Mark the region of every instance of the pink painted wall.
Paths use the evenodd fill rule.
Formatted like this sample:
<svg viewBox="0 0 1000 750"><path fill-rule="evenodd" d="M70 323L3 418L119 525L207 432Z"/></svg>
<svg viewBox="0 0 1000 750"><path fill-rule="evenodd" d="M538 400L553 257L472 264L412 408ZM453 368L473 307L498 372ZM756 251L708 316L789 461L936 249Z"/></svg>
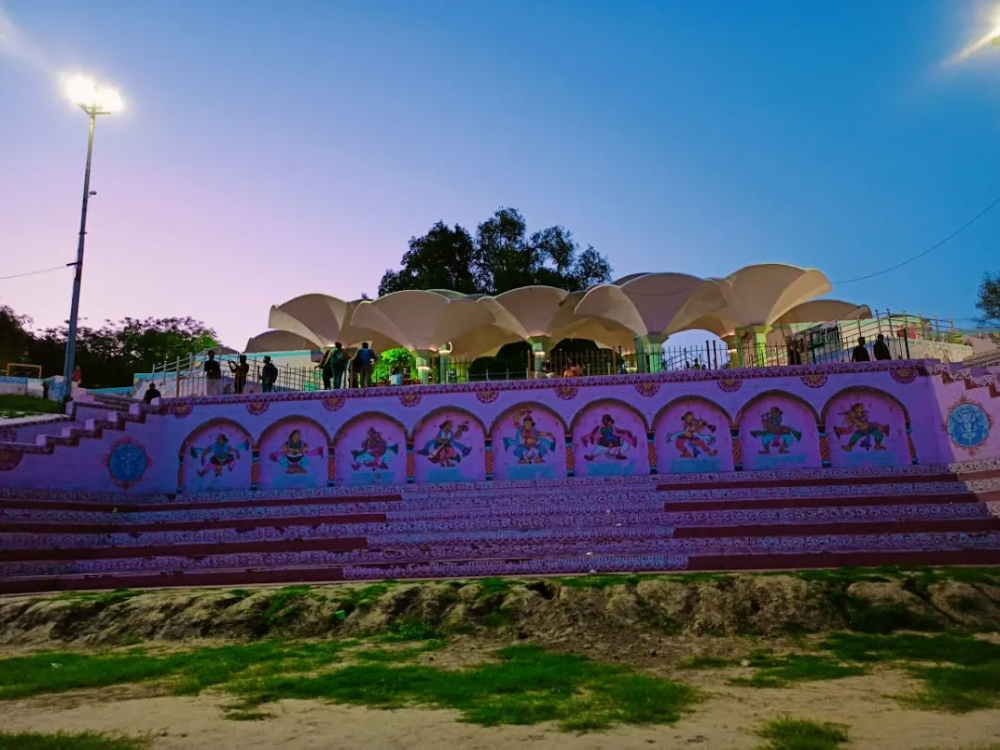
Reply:
<svg viewBox="0 0 1000 750"><path fill-rule="evenodd" d="M514 407L496 417L491 429L494 479L505 480L540 479L566 476L566 426L562 419L550 408L537 403L527 402Z"/></svg>
<svg viewBox="0 0 1000 750"><path fill-rule="evenodd" d="M253 460L252 435L235 422L221 419L207 422L199 427L184 441L181 457L181 478L179 483L185 492L207 492L243 489L250 485Z"/></svg>
<svg viewBox="0 0 1000 750"><path fill-rule="evenodd" d="M658 470L660 474L679 473L708 473L733 471L734 463L731 430L731 418L716 403L703 398L681 397L668 403L654 419L654 444Z"/></svg>
<svg viewBox="0 0 1000 750"><path fill-rule="evenodd" d="M954 378L946 374L931 378L935 397L940 406L935 433L939 436L941 452L951 461L965 461L1000 456L1000 390L997 385L997 375L974 379ZM977 379L982 385L976 385Z"/></svg>
<svg viewBox="0 0 1000 750"><path fill-rule="evenodd" d="M822 466L817 415L813 407L796 396L780 392L770 392L762 395L744 407L738 418L742 453L742 465L745 470L776 470L818 468Z"/></svg>
<svg viewBox="0 0 1000 750"><path fill-rule="evenodd" d="M369 484L388 485L405 484L407 477L407 432L402 424L383 415L367 412L346 424L336 438L335 463L336 467L335 480L337 484L352 485L365 485Z"/></svg>
<svg viewBox="0 0 1000 750"><path fill-rule="evenodd" d="M621 400L601 399L587 405L577 414L572 427L575 476L587 477L641 474L648 474L650 469L646 433L646 421L642 414Z"/></svg>
<svg viewBox="0 0 1000 750"><path fill-rule="evenodd" d="M11 451L0 446L0 488L70 489L99 492L162 493L285 487L321 487L330 484L379 484L557 477L567 476L567 443L572 447L571 470L579 476L651 471L650 455L659 473L730 471L741 458L743 471L821 467L823 459L818 421L824 424L827 455L832 466L920 463L924 464L1000 455L1000 428L995 383L967 388L964 382L945 382L939 371L922 375L915 365L893 362L718 372L700 371L655 375L376 389L335 393L234 396L166 401L168 413L148 415L144 423L130 422L98 439L82 438L77 446L55 446L51 454ZM861 402L871 422L886 426L881 452L859 438L851 452L843 450L846 410ZM457 440L459 459L436 463L423 453L448 418L453 431L468 423ZM201 456L222 431L230 448L249 442L256 464L243 452L217 474ZM948 437L946 412L964 403L968 434L983 435L981 443L964 449ZM769 438L770 452L764 453L764 414L776 408L782 411L782 436ZM684 433L682 419L688 411L705 425L694 423L694 433L705 437L704 446L682 439L690 456L676 442ZM611 418L610 444L589 440L606 415ZM530 440L515 427L516 416L524 429L524 412L530 411ZM986 422L968 422L973 406L989 417ZM730 415L740 436L739 450L732 444ZM293 429L298 431L303 446L288 445ZM907 413L911 434L905 436Z"/></svg>
<svg viewBox="0 0 1000 750"><path fill-rule="evenodd" d="M258 472L257 484L260 489L314 488L326 486L328 482L328 463L330 438L325 428L313 418L302 416L291 416L277 421L266 429L259 442Z"/></svg>
<svg viewBox="0 0 1000 750"><path fill-rule="evenodd" d="M827 404L823 415L830 446L830 465L834 467L906 465L911 458L907 425L908 419L902 406L886 394L861 388L851 388L833 397Z"/></svg>
<svg viewBox="0 0 1000 750"><path fill-rule="evenodd" d="M467 481L482 481L486 479L486 465L485 454L486 432L478 417L468 412L449 408L429 415L419 423L414 431L414 480L418 483L443 483Z"/></svg>

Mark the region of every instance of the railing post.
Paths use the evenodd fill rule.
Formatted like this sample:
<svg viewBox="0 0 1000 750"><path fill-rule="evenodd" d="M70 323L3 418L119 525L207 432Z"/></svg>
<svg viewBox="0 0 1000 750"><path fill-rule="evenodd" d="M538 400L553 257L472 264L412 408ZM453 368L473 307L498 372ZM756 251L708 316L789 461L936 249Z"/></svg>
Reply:
<svg viewBox="0 0 1000 750"><path fill-rule="evenodd" d="M175 397L179 397L180 393L180 357L178 356L175 363Z"/></svg>

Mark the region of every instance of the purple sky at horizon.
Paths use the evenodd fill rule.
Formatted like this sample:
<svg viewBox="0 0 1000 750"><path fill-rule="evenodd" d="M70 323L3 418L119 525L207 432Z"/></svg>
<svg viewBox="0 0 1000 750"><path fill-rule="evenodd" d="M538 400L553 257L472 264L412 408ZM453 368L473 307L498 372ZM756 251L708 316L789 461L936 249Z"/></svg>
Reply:
<svg viewBox="0 0 1000 750"><path fill-rule="evenodd" d="M104 0L0 0L0 277L56 266L74 260L86 143L86 116L61 99L57 75L81 70L121 87L128 109L98 122L81 314L90 325L109 318L188 315L206 321L232 347L265 330L269 306L312 291L348 298L375 293L383 270L397 266L409 240L440 220L473 228L502 205L520 209L532 230L560 223L610 257L616 276L649 269L719 277L749 263L782 262L819 268L835 281L865 275L907 259L951 234L1000 194L1000 50L989 50L959 66L943 62L984 30L991 2L941 0L719 0L539 1L381 0L351 2L180 0L167 4ZM971 319L982 272L1000 270L995 247L1000 221L998 208L945 247L884 277L835 287L832 296L881 308ZM72 272L68 270L0 281L0 302L32 317L39 328L58 324L68 316Z"/></svg>

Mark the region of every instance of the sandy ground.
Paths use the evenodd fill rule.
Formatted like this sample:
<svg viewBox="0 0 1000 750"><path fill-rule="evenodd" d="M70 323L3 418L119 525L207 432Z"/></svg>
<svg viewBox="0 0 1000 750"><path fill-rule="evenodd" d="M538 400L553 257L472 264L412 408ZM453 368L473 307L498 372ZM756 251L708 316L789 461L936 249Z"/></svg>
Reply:
<svg viewBox="0 0 1000 750"><path fill-rule="evenodd" d="M196 698L156 697L134 687L43 697L3 705L2 723L4 731L109 731L155 735L154 750L188 750L195 747L217 750L323 750L331 749L390 750L445 748L452 750L513 750L517 748L576 750L631 750L655 748L704 748L714 750L751 750L761 744L751 731L763 721L783 716L843 723L850 728L852 750L964 750L976 745L1000 742L1000 709L959 716L906 709L888 696L907 692L916 687L900 673L887 671L871 675L828 682L808 683L780 690L731 687L718 672L686 673L686 678L712 695L673 727L625 727L605 732L581 735L565 734L546 726L486 728L460 722L455 711L415 709L379 711L307 701L287 701L264 707L272 716L264 721L235 721L225 718L226 698L209 694Z"/></svg>

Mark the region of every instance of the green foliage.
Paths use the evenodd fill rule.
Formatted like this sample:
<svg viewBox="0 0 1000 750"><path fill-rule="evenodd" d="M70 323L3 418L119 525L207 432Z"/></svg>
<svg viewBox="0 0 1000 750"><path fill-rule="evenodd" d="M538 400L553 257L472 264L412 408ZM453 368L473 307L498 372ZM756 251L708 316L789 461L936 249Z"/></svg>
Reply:
<svg viewBox="0 0 1000 750"><path fill-rule="evenodd" d="M821 655L788 655L777 657L765 654L759 654L749 658L750 666L758 669L751 677L733 679L731 683L738 686L765 688L783 688L794 682L831 680L865 674L865 669L858 665L846 665Z"/></svg>
<svg viewBox="0 0 1000 750"><path fill-rule="evenodd" d="M500 208L492 217L478 226L475 236L461 226L450 227L439 221L424 236L411 238L408 251L403 255L400 271L386 271L381 281L378 292L380 296L393 292L410 289L447 289L465 293L497 294L527 285L540 284L555 286L571 291L581 290L600 282L610 281L611 269L608 260L591 247L582 250L570 232L557 225L528 235L526 221L516 209Z"/></svg>
<svg viewBox="0 0 1000 750"><path fill-rule="evenodd" d="M148 738L135 738L91 732L73 733L56 733L52 734L31 732L19 733L0 733L0 750L146 750L152 746L152 740Z"/></svg>
<svg viewBox="0 0 1000 750"><path fill-rule="evenodd" d="M64 407L60 403L46 399L29 396L25 396L14 394L0 394L0 418L10 419L43 414L61 413Z"/></svg>
<svg viewBox="0 0 1000 750"><path fill-rule="evenodd" d="M190 354L219 345L217 334L201 322L190 318L148 318L143 320L126 318L117 322L107 322L99 328L82 327L78 329L76 361L81 367L84 387L92 388L131 385L136 372L149 371L153 365L186 357ZM45 376L62 374L67 332L66 326L44 330L31 335L26 344L24 358L30 363L40 365Z"/></svg>
<svg viewBox="0 0 1000 750"><path fill-rule="evenodd" d="M289 698L330 700L339 703L389 709L413 704L460 710L463 720L491 727L508 724L528 725L552 721L568 732L601 729L618 724L666 724L675 722L698 697L693 688L645 675L625 667L601 665L579 656L550 653L535 647L514 646L498 652L499 662L459 671L412 665L397 667L374 664L352 665L329 673L299 678L279 676L236 685L234 689L250 706Z"/></svg>
<svg viewBox="0 0 1000 750"><path fill-rule="evenodd" d="M843 725L788 718L784 718L767 723L757 730L757 734L768 742L761 750L835 750L841 745L849 741L849 736L846 729Z"/></svg>
<svg viewBox="0 0 1000 750"><path fill-rule="evenodd" d="M1000 325L1000 273L994 275L987 272L979 288L976 307L982 314L980 321L982 326Z"/></svg>
<svg viewBox="0 0 1000 750"><path fill-rule="evenodd" d="M18 314L10 307L6 305L0 305L0 375L4 374L4 366L9 363L19 363L25 361L26 349L31 337L30 331L31 319L27 316Z"/></svg>
<svg viewBox="0 0 1000 750"><path fill-rule="evenodd" d="M390 375L397 366L404 377L415 381L418 377L415 359L406 348L396 348L387 350L378 354L378 358L372 370L373 381L377 383L388 381Z"/></svg>

